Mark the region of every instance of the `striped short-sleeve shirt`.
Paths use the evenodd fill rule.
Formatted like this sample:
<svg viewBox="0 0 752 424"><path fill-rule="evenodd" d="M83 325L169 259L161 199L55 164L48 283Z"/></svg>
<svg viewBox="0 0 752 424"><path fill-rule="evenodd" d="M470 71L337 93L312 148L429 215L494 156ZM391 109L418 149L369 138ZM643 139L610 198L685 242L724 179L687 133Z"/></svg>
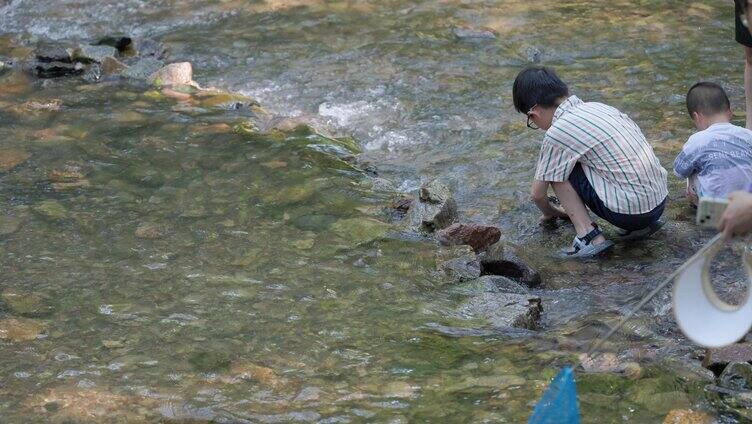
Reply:
<svg viewBox="0 0 752 424"><path fill-rule="evenodd" d="M614 108L597 102L584 102L575 96L571 96L560 104L554 114L552 125L545 134L538 161L535 178L540 181L555 182L567 181L576 164L580 163L588 180L607 208L617 213L633 215L648 213L657 207L667 196L667 172L661 165L652 148L637 125L627 116Z"/></svg>

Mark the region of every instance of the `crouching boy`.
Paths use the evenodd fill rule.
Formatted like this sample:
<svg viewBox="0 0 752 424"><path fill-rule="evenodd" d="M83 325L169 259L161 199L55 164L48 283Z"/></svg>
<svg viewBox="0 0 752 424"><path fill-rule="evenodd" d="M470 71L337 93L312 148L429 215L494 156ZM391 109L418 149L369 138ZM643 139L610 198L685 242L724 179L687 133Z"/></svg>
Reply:
<svg viewBox="0 0 752 424"><path fill-rule="evenodd" d="M674 172L678 177L687 179L686 195L691 202L696 205L700 197L726 198L730 192L746 189L752 181L752 131L729 123L732 115L729 99L720 85L708 82L699 82L690 88L686 100L688 112L698 131L688 139L674 163Z"/></svg>
<svg viewBox="0 0 752 424"><path fill-rule="evenodd" d="M620 234L624 240L646 237L658 230L662 224L659 219L663 212L667 195L666 172L639 128L630 118L616 109L601 103L585 102L570 94L567 86L552 70L542 67L524 69L516 78L513 87L513 99L516 110L527 115L529 128L546 130L537 163L531 198L543 213L543 220L560 217L570 219L577 233L571 248L563 251L564 256L581 258L592 257L611 247L613 243L605 238L590 216L589 211L622 230ZM563 209L551 204L547 196L549 185L554 189Z"/></svg>

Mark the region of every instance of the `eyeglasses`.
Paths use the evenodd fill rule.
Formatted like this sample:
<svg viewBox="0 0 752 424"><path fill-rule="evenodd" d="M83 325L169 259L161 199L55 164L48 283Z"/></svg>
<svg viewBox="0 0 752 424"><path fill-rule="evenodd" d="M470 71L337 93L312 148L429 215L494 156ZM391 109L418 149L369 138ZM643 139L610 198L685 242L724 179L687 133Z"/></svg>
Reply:
<svg viewBox="0 0 752 424"><path fill-rule="evenodd" d="M527 121L526 125L528 128L536 130L540 128L535 124L535 123L531 121L530 114L537 105L537 104L530 108L530 110L526 113L527 117Z"/></svg>

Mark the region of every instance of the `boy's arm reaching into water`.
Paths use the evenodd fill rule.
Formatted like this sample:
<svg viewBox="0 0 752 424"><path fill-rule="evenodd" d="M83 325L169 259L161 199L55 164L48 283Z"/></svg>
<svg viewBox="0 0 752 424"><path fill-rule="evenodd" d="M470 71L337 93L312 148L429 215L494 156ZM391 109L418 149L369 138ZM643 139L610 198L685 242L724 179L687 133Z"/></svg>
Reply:
<svg viewBox="0 0 752 424"><path fill-rule="evenodd" d="M548 188L550 183L545 181L535 180L533 183L531 191L531 199L541 211L543 215L540 219L541 223L549 221L556 218L568 218L568 216L562 208L555 206L548 200Z"/></svg>

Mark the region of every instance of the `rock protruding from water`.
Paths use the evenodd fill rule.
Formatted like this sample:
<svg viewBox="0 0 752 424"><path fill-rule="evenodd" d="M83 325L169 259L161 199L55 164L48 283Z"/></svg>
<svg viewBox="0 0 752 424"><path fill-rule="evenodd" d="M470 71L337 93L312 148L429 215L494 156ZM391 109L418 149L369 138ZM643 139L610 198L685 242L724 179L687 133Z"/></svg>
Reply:
<svg viewBox="0 0 752 424"><path fill-rule="evenodd" d="M541 299L533 296L513 293L495 293L487 292L470 298L461 308L462 313L471 315L488 320L495 327L510 327L537 330L540 326L540 321L542 310Z"/></svg>
<svg viewBox="0 0 752 424"><path fill-rule="evenodd" d="M193 80L192 67L191 62L180 62L178 63L172 63L165 66L153 73L148 78L149 82L159 86L166 86L166 87L178 85L191 85L195 84Z"/></svg>
<svg viewBox="0 0 752 424"><path fill-rule="evenodd" d="M457 223L437 232L436 238L441 244L449 246L456 245L470 245L476 253L485 251L500 240L501 232L497 227L474 224L463 224Z"/></svg>
<svg viewBox="0 0 752 424"><path fill-rule="evenodd" d="M447 227L456 221L458 216L457 205L448 187L436 180L432 180L421 187L419 193L419 198L413 202L408 212L408 223L413 229L424 232L431 233Z"/></svg>
<svg viewBox="0 0 752 424"><path fill-rule="evenodd" d="M456 283L475 279L481 276L481 266L475 254L469 246L458 246L442 252L442 256L453 258L439 263L439 269L452 283Z"/></svg>
<svg viewBox="0 0 752 424"><path fill-rule="evenodd" d="M74 59L79 62L86 63L94 63L92 62L100 63L104 62L108 58L116 58L118 51L116 48L104 45L88 45L82 44L74 51Z"/></svg>

